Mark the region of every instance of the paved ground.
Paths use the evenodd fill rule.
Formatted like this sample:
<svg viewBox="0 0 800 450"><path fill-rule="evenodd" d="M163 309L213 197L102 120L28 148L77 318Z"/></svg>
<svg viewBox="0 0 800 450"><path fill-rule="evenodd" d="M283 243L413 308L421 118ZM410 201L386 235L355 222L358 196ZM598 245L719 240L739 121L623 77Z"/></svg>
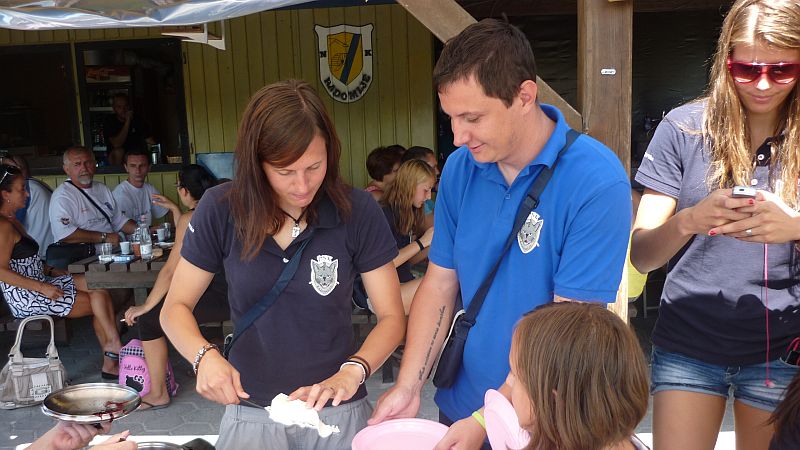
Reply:
<svg viewBox="0 0 800 450"><path fill-rule="evenodd" d="M114 424L113 432L130 429L136 440L171 440L178 443L183 443L198 435L207 437L213 444L224 407L201 398L194 390L194 379L188 375L191 366L175 353L171 358L180 388L170 407L163 410L136 412ZM58 350L73 384L100 381L100 360L96 341L91 330L91 323L86 319L71 321L73 335L69 346L59 346ZM53 421L42 414L38 406L9 411L0 411L0 449L15 449L18 445L30 442L54 425ZM423 400L420 417L436 420L438 412L433 402L433 387L428 385L423 392ZM633 321L646 352L649 352L649 333L652 328L653 319ZM391 385L382 383L379 372L368 380L369 397L373 402ZM14 338L6 333L0 333L0 363L5 364L7 352ZM650 441L651 419L649 412L637 431L646 442ZM722 432L716 449L733 449L733 433ZM734 429L730 412L726 417L722 430L727 431ZM43 353L43 345L35 345L27 352L32 356Z"/></svg>

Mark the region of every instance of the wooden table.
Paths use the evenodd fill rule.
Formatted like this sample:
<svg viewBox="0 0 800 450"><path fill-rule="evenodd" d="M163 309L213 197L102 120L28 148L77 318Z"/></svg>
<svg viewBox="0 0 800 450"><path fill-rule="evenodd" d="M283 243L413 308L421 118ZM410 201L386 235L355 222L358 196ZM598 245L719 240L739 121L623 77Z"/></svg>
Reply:
<svg viewBox="0 0 800 450"><path fill-rule="evenodd" d="M95 255L68 265L68 269L71 274L85 274L88 288L93 289L124 288L133 288L135 304L140 305L146 301L148 289L152 288L160 270L166 263L169 253L169 249L164 249L162 256L146 261L138 258L126 263L101 263Z"/></svg>

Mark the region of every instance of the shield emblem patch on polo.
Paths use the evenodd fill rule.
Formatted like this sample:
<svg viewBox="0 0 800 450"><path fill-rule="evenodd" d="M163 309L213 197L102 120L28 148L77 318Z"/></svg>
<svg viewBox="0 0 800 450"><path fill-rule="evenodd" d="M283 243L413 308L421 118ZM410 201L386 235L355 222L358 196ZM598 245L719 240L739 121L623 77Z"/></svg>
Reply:
<svg viewBox="0 0 800 450"><path fill-rule="evenodd" d="M338 284L338 259L334 259L330 256L326 255L318 255L316 260L311 259L311 278L310 283L318 294L322 296L326 296L331 293Z"/></svg>
<svg viewBox="0 0 800 450"><path fill-rule="evenodd" d="M543 225L543 221L537 213L532 211L529 215L518 233L517 240L521 251L526 254L532 251L535 247L539 246L540 233Z"/></svg>
<svg viewBox="0 0 800 450"><path fill-rule="evenodd" d="M337 101L347 103L357 101L366 93L371 83L373 74L372 57L372 36L373 24L361 26L340 25L331 27L315 26L318 42L319 71L320 79L329 95Z"/></svg>

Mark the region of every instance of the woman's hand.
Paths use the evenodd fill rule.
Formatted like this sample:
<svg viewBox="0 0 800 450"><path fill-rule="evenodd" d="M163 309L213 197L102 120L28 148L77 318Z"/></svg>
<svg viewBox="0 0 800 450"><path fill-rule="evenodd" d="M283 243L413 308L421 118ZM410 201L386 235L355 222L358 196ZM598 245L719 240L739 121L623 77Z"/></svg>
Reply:
<svg viewBox="0 0 800 450"><path fill-rule="evenodd" d="M322 382L309 386L299 388L289 395L289 400L299 399L305 401L308 407L320 411L330 399L333 399L332 406L338 406L342 401L350 399L356 392L363 375L362 371L358 366L352 365L345 365L335 374Z"/></svg>
<svg viewBox="0 0 800 450"><path fill-rule="evenodd" d="M59 421L57 424L29 446L28 449L33 450L45 449L50 450L72 450L85 447L97 434L106 433L112 428L110 422L101 424L101 428L96 428L90 425Z"/></svg>
<svg viewBox="0 0 800 450"><path fill-rule="evenodd" d="M770 192L759 190L755 200L752 205L748 205L738 208L737 212L745 214L746 218L711 229L709 234L713 233L733 237L743 241L776 244L780 244L800 240L800 214L785 204L779 196Z"/></svg>
<svg viewBox="0 0 800 450"><path fill-rule="evenodd" d="M152 202L154 205L162 207L167 209L175 215L176 211L179 216L180 214L180 207L175 203L168 198L162 195L158 194L152 194L151 196Z"/></svg>
<svg viewBox="0 0 800 450"><path fill-rule="evenodd" d="M732 197L732 189L720 189L711 193L693 207L688 208L687 220L685 220L682 227L684 234L708 234L713 235L710 231L717 227L747 218L750 215L737 210L740 208L754 204L753 199Z"/></svg>
<svg viewBox="0 0 800 450"><path fill-rule="evenodd" d="M432 240L434 229L433 225L432 227L428 228L424 233L419 239L425 247L430 247Z"/></svg>
<svg viewBox="0 0 800 450"><path fill-rule="evenodd" d="M108 439L97 445L90 447L90 449L103 450L134 450L138 448L137 442L126 440L131 433L127 430L109 437Z"/></svg>
<svg viewBox="0 0 800 450"><path fill-rule="evenodd" d="M138 317L150 311L153 307L149 307L145 304L130 307L125 313L124 316L125 322L130 326L137 322Z"/></svg>
<svg viewBox="0 0 800 450"><path fill-rule="evenodd" d="M202 359L198 368L196 382L196 391L204 397L212 401L225 405L239 403L239 397L246 398L251 397L244 390L241 385L239 372L217 351L209 350Z"/></svg>
<svg viewBox="0 0 800 450"><path fill-rule="evenodd" d="M53 285L48 283L42 282L40 287L37 291L46 297L51 300L56 300L59 298L63 297L64 293L63 290Z"/></svg>

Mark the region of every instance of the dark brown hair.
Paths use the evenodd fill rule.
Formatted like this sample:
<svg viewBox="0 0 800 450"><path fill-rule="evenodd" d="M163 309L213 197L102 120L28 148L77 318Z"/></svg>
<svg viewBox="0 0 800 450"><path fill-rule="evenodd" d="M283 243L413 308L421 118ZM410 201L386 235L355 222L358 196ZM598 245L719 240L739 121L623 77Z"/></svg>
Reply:
<svg viewBox="0 0 800 450"><path fill-rule="evenodd" d="M514 352L512 356L516 371L516 383L522 383L530 399L532 423L526 426L532 436L528 449L577 450L597 450L628 439L646 413L649 396L647 368L641 347L629 326L602 305L589 303L564 302L548 304L538 308L520 321L514 335Z"/></svg>
<svg viewBox="0 0 800 450"><path fill-rule="evenodd" d="M401 161L401 153L389 147L377 147L369 153L366 162L367 171L371 178L377 181L383 181L384 176L390 173L395 164L399 164Z"/></svg>
<svg viewBox="0 0 800 450"><path fill-rule="evenodd" d="M775 428L775 438L778 443L784 440L788 442L797 442L800 438L800 372L798 372L788 386L786 390L784 399L780 402L770 418L770 423L774 424Z"/></svg>
<svg viewBox="0 0 800 450"><path fill-rule="evenodd" d="M235 152L236 172L229 198L237 236L242 243L242 260L250 260L257 254L267 237L276 233L286 218L279 208L277 195L270 185L262 167L262 161L277 167L284 167L292 164L302 156L315 136L319 135L325 139L327 154L327 171L322 184L308 208L305 218L309 224L317 223L316 205L324 194L334 203L342 220L348 219L351 211L349 188L341 180L339 169L341 146L335 128L318 95L308 83L298 80L286 80L265 86L253 95L244 112L239 129Z"/></svg>
<svg viewBox="0 0 800 450"><path fill-rule="evenodd" d="M434 69L433 76L433 84L437 92L441 92L452 83L466 80L473 76L482 88L486 96L500 99L509 108L518 93L522 83L527 80L536 81L536 66L532 49L529 40L519 29L507 22L494 19L484 19L469 26L446 43Z"/></svg>

